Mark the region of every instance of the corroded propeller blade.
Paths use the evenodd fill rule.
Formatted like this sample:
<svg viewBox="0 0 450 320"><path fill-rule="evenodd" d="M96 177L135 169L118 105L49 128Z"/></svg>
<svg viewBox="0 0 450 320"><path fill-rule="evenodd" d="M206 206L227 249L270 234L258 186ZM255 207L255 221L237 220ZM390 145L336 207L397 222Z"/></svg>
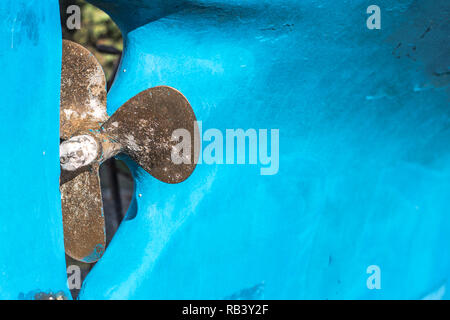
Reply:
<svg viewBox="0 0 450 320"><path fill-rule="evenodd" d="M62 211L63 215L65 249L67 254L77 260L85 262L95 262L101 257L105 249L105 226L98 170L101 163L121 152L127 154L148 172L161 181L169 183L179 183L188 178L194 170L196 164L195 139L199 139L195 115L186 98L175 89L163 86L145 90L128 101L109 118L106 112L106 100L105 77L101 66L90 52L78 44L64 40L61 89L60 124L60 136L63 141L60 146ZM180 150L180 139L188 141L188 149L183 146ZM183 155L175 162L172 156L174 152ZM184 134L174 135L177 129L181 129Z"/></svg>
<svg viewBox="0 0 450 320"><path fill-rule="evenodd" d="M178 183L183 181L191 175L196 165L196 161L194 149L194 139L199 130L194 130L196 123L196 117L188 101L179 91L167 86L158 86L141 92L129 100L117 110L103 126L101 130L117 141L122 147L122 152L126 153L144 169L157 179L167 183ZM176 164L172 159L172 150L180 142L173 139L172 135L176 129L186 129L191 139L190 144L191 148L188 153L189 163Z"/></svg>
<svg viewBox="0 0 450 320"><path fill-rule="evenodd" d="M63 48L61 78L60 113L60 137L64 140L72 137L75 133L92 129L98 129L103 122L108 118L106 111L106 81L102 67L91 53L82 46L67 40L63 40ZM61 186L62 208L64 227L65 252L74 259L86 262L95 262L100 258L105 248L105 224L103 214L101 192L98 173L99 164L95 163L83 169L81 173L77 171L71 173L63 171L61 177Z"/></svg>
<svg viewBox="0 0 450 320"><path fill-rule="evenodd" d="M101 193L98 169L98 164L94 163L93 165L83 168L81 172L69 173L63 172L61 190L62 208L64 228L64 236L65 250L68 255L77 260L89 263L97 261L102 255L105 249L105 227Z"/></svg>
<svg viewBox="0 0 450 320"><path fill-rule="evenodd" d="M86 49L80 45L67 40L63 40L63 48L61 78L60 115L60 138L65 139L70 138L74 133L100 127L99 126L108 119L106 111L106 82L104 73L102 67L93 55Z"/></svg>

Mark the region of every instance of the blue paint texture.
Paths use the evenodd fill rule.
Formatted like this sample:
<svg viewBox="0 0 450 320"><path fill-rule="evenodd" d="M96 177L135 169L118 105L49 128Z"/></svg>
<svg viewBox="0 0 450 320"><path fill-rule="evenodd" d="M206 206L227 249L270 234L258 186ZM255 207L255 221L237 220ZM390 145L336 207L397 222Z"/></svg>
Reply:
<svg viewBox="0 0 450 320"><path fill-rule="evenodd" d="M449 129L449 1L378 1L382 14L382 30L367 30L366 25L368 1L151 1L91 0L112 16L124 33L125 49L118 76L108 96L108 111L110 115L130 97L149 87L165 84L179 89L190 101L204 129L263 128L280 130L280 166L278 175L260 176L258 166L240 165L199 165L191 178L179 185L168 185L157 181L130 162L136 182L135 197L127 216L106 252L85 281L80 298L131 299L164 298L219 299L233 297L276 299L421 298L446 285L450 270L450 221L448 203L450 186ZM377 264L381 270L381 290L368 290L366 268Z"/></svg>
<svg viewBox="0 0 450 320"><path fill-rule="evenodd" d="M66 296L70 296L67 286L59 185L59 94L62 45L58 1L15 0L0 2L0 86L2 90L0 106L0 131L2 153L0 163L0 299L33 299L38 292L51 293L63 292Z"/></svg>
<svg viewBox="0 0 450 320"><path fill-rule="evenodd" d="M447 284L450 273L450 220L448 205L450 191L449 26L450 6L448 1L380 0L382 30L366 29L366 8L373 3L365 1L221 0L186 1L122 0L91 0L113 17L124 33L125 49L119 74L108 96L108 110L110 114L138 92L156 85L170 85L180 90L188 99L205 129L280 129L280 162L278 175L261 176L258 165L199 165L193 175L180 185L168 185L156 180L128 160L135 179L135 196L127 215L104 255L87 277L80 295L81 299L199 299L367 299L416 299L431 295L449 299ZM0 203L0 298L16 298L34 290L63 290L65 283L62 231L58 186L58 131L60 41L57 6L52 2L14 0L0 3L1 77L3 92L0 133L3 140ZM366 268L377 264L381 270L381 290L368 290Z"/></svg>

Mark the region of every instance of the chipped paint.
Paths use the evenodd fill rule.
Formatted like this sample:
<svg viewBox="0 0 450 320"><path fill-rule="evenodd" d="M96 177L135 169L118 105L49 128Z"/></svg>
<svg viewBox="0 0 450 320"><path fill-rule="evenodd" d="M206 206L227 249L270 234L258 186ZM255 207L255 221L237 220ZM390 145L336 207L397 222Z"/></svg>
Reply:
<svg viewBox="0 0 450 320"><path fill-rule="evenodd" d="M423 296L422 300L441 300L444 298L446 290L446 285L445 283L442 285L437 289L429 293L424 297Z"/></svg>

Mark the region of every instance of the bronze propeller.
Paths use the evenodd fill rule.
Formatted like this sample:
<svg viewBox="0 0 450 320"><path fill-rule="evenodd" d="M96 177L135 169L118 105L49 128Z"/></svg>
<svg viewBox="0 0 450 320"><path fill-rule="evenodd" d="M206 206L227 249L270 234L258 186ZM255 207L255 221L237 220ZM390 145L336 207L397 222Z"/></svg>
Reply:
<svg viewBox="0 0 450 320"><path fill-rule="evenodd" d="M101 66L93 55L81 45L64 40L62 63L60 113L60 136L61 140L60 151L61 173L60 184L64 229L65 252L74 259L85 262L95 262L101 257L105 249L105 226L99 176L99 167L104 161L121 153L126 154L151 175L161 181L168 183L180 183L191 175L195 167L195 155L193 149L189 151L191 161L175 164L170 156L178 142L173 139L173 132L178 129L186 129L190 134L192 146L198 130L194 130L196 125L196 117L188 101L179 91L167 86L154 87L141 92L126 102L110 118L106 111L106 85L105 76Z"/></svg>

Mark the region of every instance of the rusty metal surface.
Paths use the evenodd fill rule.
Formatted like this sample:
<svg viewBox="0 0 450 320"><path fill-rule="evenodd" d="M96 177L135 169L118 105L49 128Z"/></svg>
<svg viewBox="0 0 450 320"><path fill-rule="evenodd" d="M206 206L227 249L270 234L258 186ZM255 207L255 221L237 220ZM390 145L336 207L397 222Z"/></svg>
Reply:
<svg viewBox="0 0 450 320"><path fill-rule="evenodd" d="M62 139L70 138L75 132L82 131L99 127L108 117L106 111L106 82L104 73L102 67L93 55L86 49L80 45L67 40L63 40L63 49L61 75L60 118L60 135Z"/></svg>
<svg viewBox="0 0 450 320"><path fill-rule="evenodd" d="M60 136L62 140L68 139L80 132L89 132L98 128L107 119L106 102L105 76L101 66L93 55L82 46L67 40L63 40L63 50L61 76L60 116ZM61 170L60 186L64 229L65 252L74 259L86 262L95 262L100 258L105 248L105 224L103 214L101 192L98 171L98 162L72 172Z"/></svg>
<svg viewBox="0 0 450 320"><path fill-rule="evenodd" d="M132 98L119 108L103 126L102 130L106 132L123 146L123 152L127 154L149 173L156 178L167 183L180 183L189 177L195 168L194 137L198 130L194 130L196 117L188 101L179 91L167 86L160 86L145 90ZM171 158L172 149L178 142L172 140L172 133L178 129L185 129L190 132L191 141L190 164L175 164Z"/></svg>
<svg viewBox="0 0 450 320"><path fill-rule="evenodd" d="M61 196L64 230L64 240L66 253L75 259L85 262L94 262L98 260L104 252L106 240L105 235L105 225L104 221L102 199L98 169L98 164L95 163L78 173L73 177L66 177L67 180L61 186Z"/></svg>
<svg viewBox="0 0 450 320"><path fill-rule="evenodd" d="M105 77L101 66L90 52L78 44L65 40L63 44L63 57L61 86L60 135L62 142L60 146L61 173L60 184L64 230L64 240L66 253L74 259L85 262L95 262L101 257L105 249L105 223L103 214L102 199L98 170L101 163L121 152L127 154L155 178L168 183L179 183L188 178L194 170L196 163L194 144L195 135L198 133L195 115L187 99L177 90L164 86L147 89L130 99L107 120L106 103ZM172 160L172 152L179 141L173 140L172 135L176 129L186 129L190 137L190 150L185 154L190 163L175 164Z"/></svg>

